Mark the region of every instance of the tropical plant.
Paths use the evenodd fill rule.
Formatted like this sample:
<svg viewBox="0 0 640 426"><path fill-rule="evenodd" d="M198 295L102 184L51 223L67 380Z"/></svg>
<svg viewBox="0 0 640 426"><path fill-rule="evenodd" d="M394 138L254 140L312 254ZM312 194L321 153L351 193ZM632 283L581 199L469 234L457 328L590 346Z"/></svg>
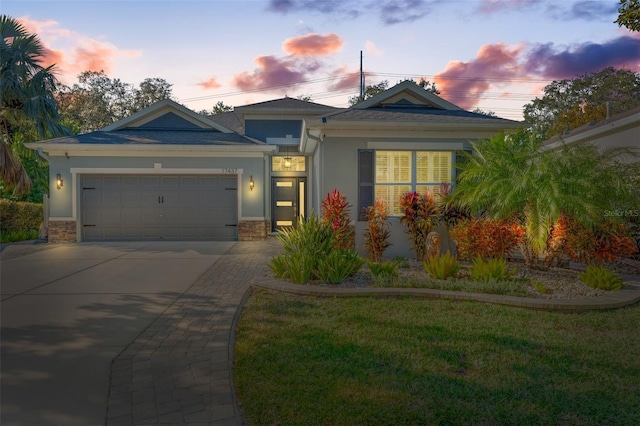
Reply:
<svg viewBox="0 0 640 426"><path fill-rule="evenodd" d="M353 248L355 243L354 239L355 231L352 225L352 221L350 217L350 211L351 207L347 200L345 195L341 194L336 188L332 192L328 193L322 203L323 220L331 226L333 230L335 239L334 244L335 248Z"/></svg>
<svg viewBox="0 0 640 426"><path fill-rule="evenodd" d="M439 218L439 207L431 191L427 190L422 194L415 192L410 192L403 195L400 200L400 206L402 214L399 219L406 229L405 231L409 236L418 261L422 261L426 258L427 240L428 234L433 230L437 223Z"/></svg>
<svg viewBox="0 0 640 426"><path fill-rule="evenodd" d="M45 49L37 35L29 33L19 21L6 15L0 15L0 32L2 36L0 43L0 123L0 179L6 188L13 188L16 195L28 193L33 183L16 152L23 142L68 134L68 130L61 125L56 102L54 96L58 83L54 75L54 66L44 67L41 64ZM31 151L30 156L36 155Z"/></svg>
<svg viewBox="0 0 640 426"><path fill-rule="evenodd" d="M425 270L435 279L445 280L451 277L455 278L460 268L458 261L449 253L446 254L427 258L423 263Z"/></svg>
<svg viewBox="0 0 640 426"><path fill-rule="evenodd" d="M522 239L524 232L520 225L514 220L493 219L489 217L484 217L480 218L473 218L460 221L456 224L450 232L450 237L457 243L457 253L459 258L463 260L470 260L479 256L485 259L496 257L501 257L512 256Z"/></svg>
<svg viewBox="0 0 640 426"><path fill-rule="evenodd" d="M506 220L516 216L525 233L519 245L527 265L534 268L547 269L553 259L547 255L548 242L553 225L564 214L585 225L602 222L604 210L615 208L615 204L628 205L637 190L630 185L625 168L618 160L625 155L632 155L632 150L621 148L599 150L592 145L566 146L558 150L541 150L541 142L525 130L510 135L500 134L486 140L473 144L475 154L464 154L464 160L457 165L461 171L456 189L452 196L454 200L465 203L477 212L484 211L493 218Z"/></svg>
<svg viewBox="0 0 640 426"><path fill-rule="evenodd" d="M613 271L601 265L588 265L585 272L579 274L578 277L584 284L590 287L610 291L617 291L624 287L624 281Z"/></svg>
<svg viewBox="0 0 640 426"><path fill-rule="evenodd" d="M494 281L508 280L513 277L514 272L508 269L506 259L502 258L491 258L486 260L479 256L473 260L471 268L469 272L471 279L475 281L489 281L496 280Z"/></svg>
<svg viewBox="0 0 640 426"><path fill-rule="evenodd" d="M380 262L386 249L391 245L388 241L390 235L388 217L388 206L383 199L377 199L373 206L369 206L365 209L365 213L367 220L367 227L364 234L365 248L369 251L371 260L375 262Z"/></svg>
<svg viewBox="0 0 640 426"><path fill-rule="evenodd" d="M336 236L331 224L318 218L315 214L311 214L308 218L299 220L297 226L283 229L276 237L283 243L284 252L272 258L268 265L276 277L289 280L298 284L304 284L314 279L320 279L328 283L340 282L346 278L353 275L361 268L363 261L354 249L335 247Z"/></svg>
<svg viewBox="0 0 640 426"><path fill-rule="evenodd" d="M637 252L637 247L634 241L629 234L627 227L622 223L616 223L611 220L605 220L604 222L593 224L589 226L566 219L565 226L564 248L569 257L575 261L590 264L602 264L608 262L613 262L620 258L628 257Z"/></svg>
<svg viewBox="0 0 640 426"><path fill-rule="evenodd" d="M367 261L367 264L371 272L374 277L384 276L395 277L398 275L398 263L394 261L389 261L379 262Z"/></svg>

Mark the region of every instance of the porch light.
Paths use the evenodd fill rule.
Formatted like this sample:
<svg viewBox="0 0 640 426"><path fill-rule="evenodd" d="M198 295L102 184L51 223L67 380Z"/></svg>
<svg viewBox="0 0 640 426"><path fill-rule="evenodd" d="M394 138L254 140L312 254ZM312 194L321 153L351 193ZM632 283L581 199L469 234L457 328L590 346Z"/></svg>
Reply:
<svg viewBox="0 0 640 426"><path fill-rule="evenodd" d="M63 180L60 173L59 172L56 176L56 186L59 191L62 188L63 184Z"/></svg>
<svg viewBox="0 0 640 426"><path fill-rule="evenodd" d="M249 187L251 191L254 189L255 183L253 178L251 174L251 176L249 182Z"/></svg>
<svg viewBox="0 0 640 426"><path fill-rule="evenodd" d="M284 158L284 167L288 169L289 168L291 168L292 164L292 158L288 156Z"/></svg>

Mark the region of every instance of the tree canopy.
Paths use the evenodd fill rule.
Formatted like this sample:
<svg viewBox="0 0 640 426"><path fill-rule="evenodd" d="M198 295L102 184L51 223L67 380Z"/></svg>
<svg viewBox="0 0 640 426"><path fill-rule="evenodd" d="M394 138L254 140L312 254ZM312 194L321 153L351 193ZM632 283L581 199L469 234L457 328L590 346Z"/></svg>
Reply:
<svg viewBox="0 0 640 426"><path fill-rule="evenodd" d="M380 82L381 83L366 86L364 93L364 97L361 99L359 95L357 96L350 97L348 101L350 106L356 105L358 103L368 99L382 92L383 92L389 88L389 80L384 80ZM431 82L422 78L415 84L417 84L424 89L439 96L440 92L436 87L435 82ZM407 79L399 82L400 83L404 81L409 81L416 82L412 79Z"/></svg>
<svg viewBox="0 0 640 426"><path fill-rule="evenodd" d="M172 85L160 78L147 78L136 87L117 78L111 78L102 71L85 71L78 76L79 82L70 87L64 86L58 95L61 114L68 123L81 133L97 130L147 107L161 100L172 98Z"/></svg>
<svg viewBox="0 0 640 426"><path fill-rule="evenodd" d="M582 75L573 79L566 79L553 82L545 87L543 98L537 98L524 106L524 117L538 136L542 138L548 138L591 122L606 119L607 113L616 114L640 106L640 74L624 69L616 69L609 67L595 73Z"/></svg>
<svg viewBox="0 0 640 426"><path fill-rule="evenodd" d="M213 109L209 110L204 109L198 112L199 114L204 116L213 115L225 112L233 111L233 107L229 105L226 105L223 101L219 101L211 108Z"/></svg>
<svg viewBox="0 0 640 426"><path fill-rule="evenodd" d="M620 4L618 10L618 18L614 22L618 24L619 27L623 27L623 26L632 31L640 32L640 0L620 0Z"/></svg>
<svg viewBox="0 0 640 426"><path fill-rule="evenodd" d="M41 64L45 49L37 35L29 33L23 25L13 18L2 14L0 18L0 32L2 36L0 43L0 177L2 183L2 192L6 193L9 188L14 188L14 195L21 195L31 191L32 181L22 161L28 160L33 172L41 175L43 165L34 152L23 147L23 143L68 134L67 129L61 125L54 94L59 84L54 75L54 66L44 67Z"/></svg>

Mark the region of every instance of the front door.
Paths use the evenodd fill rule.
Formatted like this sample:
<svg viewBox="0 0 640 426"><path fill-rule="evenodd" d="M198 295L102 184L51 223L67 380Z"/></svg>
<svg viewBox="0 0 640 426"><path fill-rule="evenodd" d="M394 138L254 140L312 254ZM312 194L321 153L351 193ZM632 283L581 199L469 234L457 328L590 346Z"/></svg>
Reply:
<svg viewBox="0 0 640 426"><path fill-rule="evenodd" d="M305 216L305 198L306 178L302 178L272 177L272 230L275 231L284 227L296 226L298 218Z"/></svg>

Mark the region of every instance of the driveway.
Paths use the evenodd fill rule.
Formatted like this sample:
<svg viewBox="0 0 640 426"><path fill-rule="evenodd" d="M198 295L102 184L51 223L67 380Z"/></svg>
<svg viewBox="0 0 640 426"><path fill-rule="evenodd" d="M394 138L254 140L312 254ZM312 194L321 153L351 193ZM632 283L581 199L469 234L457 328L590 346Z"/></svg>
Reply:
<svg viewBox="0 0 640 426"><path fill-rule="evenodd" d="M133 242L129 243L12 245L3 248L0 259L1 327L1 425L61 425L100 425L105 423L111 362L204 273L237 243L232 242Z"/></svg>

